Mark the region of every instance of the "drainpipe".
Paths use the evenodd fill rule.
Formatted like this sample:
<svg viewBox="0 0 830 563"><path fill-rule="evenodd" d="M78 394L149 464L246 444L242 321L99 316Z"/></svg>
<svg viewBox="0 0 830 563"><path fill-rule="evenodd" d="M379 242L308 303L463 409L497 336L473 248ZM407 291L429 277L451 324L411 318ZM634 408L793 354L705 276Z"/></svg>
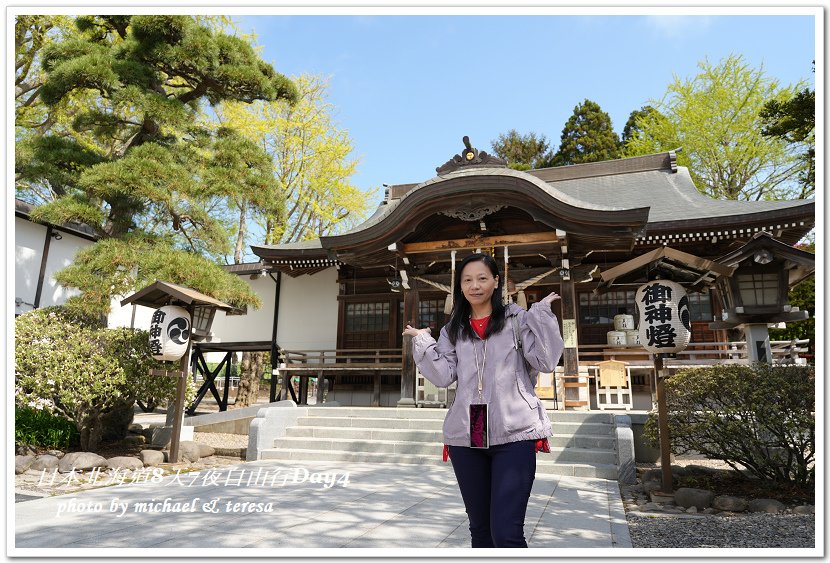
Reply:
<svg viewBox="0 0 830 563"><path fill-rule="evenodd" d="M276 279L270 271L269 276L275 283L275 298L270 356L272 369L269 402L274 402L277 400L276 395L276 387L277 381L275 373L279 363L278 361L279 347L277 344L277 333L281 287L281 271L278 271Z"/></svg>
<svg viewBox="0 0 830 563"><path fill-rule="evenodd" d="M54 231L51 225L48 225L47 228L40 269L34 301L33 305L35 309L39 308L41 299L45 275L45 273L51 241L53 237L57 240L59 240L63 237L58 233Z"/></svg>

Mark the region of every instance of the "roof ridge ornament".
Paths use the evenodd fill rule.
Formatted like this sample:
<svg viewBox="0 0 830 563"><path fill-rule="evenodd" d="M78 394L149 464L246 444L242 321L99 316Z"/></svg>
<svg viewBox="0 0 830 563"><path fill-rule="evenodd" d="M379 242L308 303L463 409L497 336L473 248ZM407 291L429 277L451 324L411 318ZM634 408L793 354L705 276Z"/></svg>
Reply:
<svg viewBox="0 0 830 563"><path fill-rule="evenodd" d="M459 154L457 154L451 159L441 166L436 168L436 172L440 175L456 171L464 167L472 166L485 167L506 167L507 163L505 160L489 154L484 151L479 151L471 146L468 136L463 136L463 142L466 148Z"/></svg>

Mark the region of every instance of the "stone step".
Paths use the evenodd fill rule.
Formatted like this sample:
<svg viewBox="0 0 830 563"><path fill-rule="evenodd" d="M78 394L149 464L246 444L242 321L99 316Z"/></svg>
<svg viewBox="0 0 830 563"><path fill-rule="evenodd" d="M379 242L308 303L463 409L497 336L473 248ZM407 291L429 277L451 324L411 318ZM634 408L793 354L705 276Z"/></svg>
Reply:
<svg viewBox="0 0 830 563"><path fill-rule="evenodd" d="M440 449L437 454L423 455L402 454L391 456L386 452L362 452L331 450L327 451L302 449L283 450L279 449L267 449L262 451L262 459L271 459L289 461L327 461L381 463L394 463L428 465L435 465L442 464ZM539 454L537 461L537 473L568 476L601 478L617 480L617 469L615 465L605 464L557 463L540 458L548 454Z"/></svg>
<svg viewBox="0 0 830 563"><path fill-rule="evenodd" d="M595 435L559 433L562 429L558 427L554 429L557 433L548 438L550 447L569 447L614 450L616 449L616 438L612 435L599 436Z"/></svg>
<svg viewBox="0 0 830 563"><path fill-rule="evenodd" d="M376 407L308 407L309 416L324 418L331 417L337 418L352 417L367 419L416 419L443 420L448 409L416 408Z"/></svg>
<svg viewBox="0 0 830 563"><path fill-rule="evenodd" d="M295 438L321 438L345 440L383 440L421 442L443 442L443 434L441 430L397 429L370 427L363 428L357 427L311 426L295 426L287 429L286 437ZM549 438L550 447L570 447L615 450L617 440L611 435L596 435L557 433ZM562 430L558 426L555 430Z"/></svg>
<svg viewBox="0 0 830 563"><path fill-rule="evenodd" d="M398 429L429 430L443 430L443 417L434 419L381 418L374 418L370 419L354 417L316 416L298 417L297 424L301 426L320 426L340 428L375 428Z"/></svg>
<svg viewBox="0 0 830 563"><path fill-rule="evenodd" d="M448 409L438 408L408 408L386 407L321 407L309 406L308 410L310 416L343 418L341 417L375 418L392 419L396 418L407 419L443 419L446 415ZM614 424L614 413L571 411L546 410L551 422Z"/></svg>
<svg viewBox="0 0 830 563"><path fill-rule="evenodd" d="M572 422L552 421L552 429L555 434L582 435L597 436L614 436L615 432L615 426L611 424L590 422Z"/></svg>
<svg viewBox="0 0 830 563"><path fill-rule="evenodd" d="M347 440L365 439L374 440L390 440L420 442L442 442L443 436L441 429L433 430L409 429L395 429L371 427L367 428L349 427L344 428L324 426L294 426L287 429L286 436L301 438L323 438Z"/></svg>
<svg viewBox="0 0 830 563"><path fill-rule="evenodd" d="M299 418L297 424L302 427L355 428L377 430L385 429L390 430L400 430L404 429L430 431L441 431L443 427L443 417L439 419L375 418L344 417L324 416L308 416ZM558 435L614 437L615 427L611 424L591 422L552 422L553 432Z"/></svg>
<svg viewBox="0 0 830 563"><path fill-rule="evenodd" d="M440 442L422 442L387 440L357 439L348 440L320 438L294 437L283 437L275 440L273 448L292 451L299 450L335 451L374 453L384 453L391 456L404 455L440 455L444 445ZM613 464L617 460L615 451L573 447L559 447L551 446L550 460L560 462L595 464Z"/></svg>

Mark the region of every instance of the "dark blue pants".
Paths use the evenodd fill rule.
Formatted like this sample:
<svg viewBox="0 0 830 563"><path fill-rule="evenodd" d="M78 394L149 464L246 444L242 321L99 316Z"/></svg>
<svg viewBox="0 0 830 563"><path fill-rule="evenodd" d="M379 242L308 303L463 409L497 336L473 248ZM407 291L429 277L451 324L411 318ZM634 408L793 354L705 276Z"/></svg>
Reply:
<svg viewBox="0 0 830 563"><path fill-rule="evenodd" d="M492 446L486 449L475 449L457 446L449 446L449 454L469 519L473 547L527 547L523 529L527 506L536 471L535 440L530 440Z"/></svg>

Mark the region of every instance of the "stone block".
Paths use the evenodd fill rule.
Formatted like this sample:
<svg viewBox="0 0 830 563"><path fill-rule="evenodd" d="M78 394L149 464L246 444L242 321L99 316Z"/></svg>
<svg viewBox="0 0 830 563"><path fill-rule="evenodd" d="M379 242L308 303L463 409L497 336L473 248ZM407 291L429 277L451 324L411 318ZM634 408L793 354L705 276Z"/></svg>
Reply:
<svg viewBox="0 0 830 563"><path fill-rule="evenodd" d="M755 499L750 501L748 507L750 512L777 513L783 512L785 508L785 505L779 501L772 499Z"/></svg>
<svg viewBox="0 0 830 563"><path fill-rule="evenodd" d="M145 467L150 466L156 466L165 462L165 456L163 452L156 450L142 450L139 454L139 458Z"/></svg>
<svg viewBox="0 0 830 563"><path fill-rule="evenodd" d="M146 438L142 435L128 435L120 442L125 446L137 446L146 444Z"/></svg>
<svg viewBox="0 0 830 563"><path fill-rule="evenodd" d="M736 512L743 512L747 510L749 502L743 498L725 495L714 497L712 504L712 507L718 510Z"/></svg>
<svg viewBox="0 0 830 563"><path fill-rule="evenodd" d="M35 460L35 457L31 455L15 455L15 474L18 475L23 473L27 471L32 465Z"/></svg>
<svg viewBox="0 0 830 563"><path fill-rule="evenodd" d="M72 452L67 454L60 460L58 468L59 472L63 473L67 473L73 470L79 471L90 470L96 467L107 468L107 460L101 456L90 452Z"/></svg>
<svg viewBox="0 0 830 563"><path fill-rule="evenodd" d="M139 458L128 456L117 456L107 460L109 467L113 469L119 469L138 470L144 468L144 463Z"/></svg>
<svg viewBox="0 0 830 563"><path fill-rule="evenodd" d="M681 487L674 494L675 503L679 506L686 508L694 506L699 510L703 510L710 507L715 495L712 491L701 489Z"/></svg>
<svg viewBox="0 0 830 563"><path fill-rule="evenodd" d="M207 457L214 455L216 453L216 449L206 444L197 443L200 458Z"/></svg>
<svg viewBox="0 0 830 563"><path fill-rule="evenodd" d="M37 457L31 467L33 469L40 471L44 470L51 471L58 468L60 460L57 456L49 454L44 454Z"/></svg>

